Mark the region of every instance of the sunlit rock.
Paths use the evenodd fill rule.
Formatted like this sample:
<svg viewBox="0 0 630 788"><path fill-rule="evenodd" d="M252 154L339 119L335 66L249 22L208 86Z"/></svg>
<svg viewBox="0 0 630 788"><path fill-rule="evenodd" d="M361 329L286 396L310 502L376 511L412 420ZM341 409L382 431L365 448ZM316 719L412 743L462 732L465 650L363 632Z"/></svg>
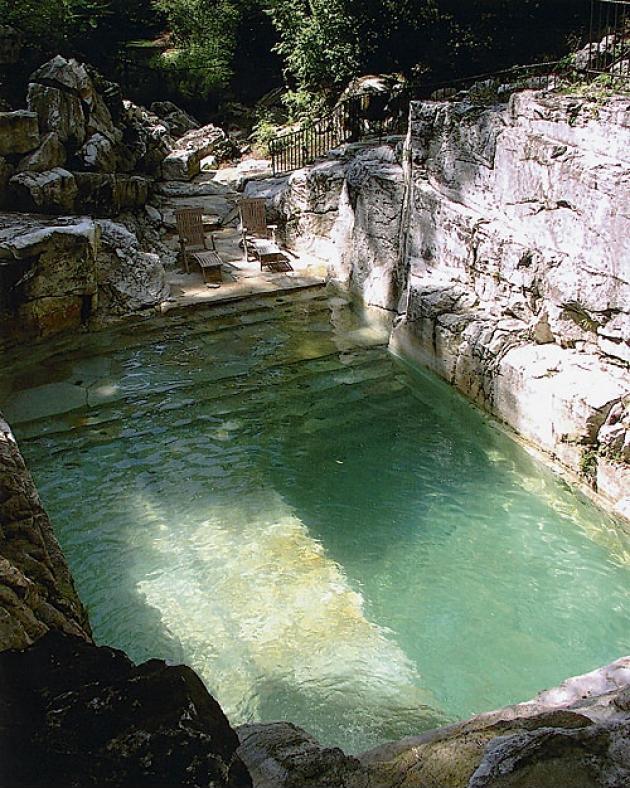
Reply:
<svg viewBox="0 0 630 788"><path fill-rule="evenodd" d="M153 307L168 297L169 289L165 281L164 267L157 255L142 251L136 237L123 226L110 221L102 220L98 222L100 231L100 241L97 259L98 271L97 275L99 298L98 313L107 316L126 314Z"/></svg>

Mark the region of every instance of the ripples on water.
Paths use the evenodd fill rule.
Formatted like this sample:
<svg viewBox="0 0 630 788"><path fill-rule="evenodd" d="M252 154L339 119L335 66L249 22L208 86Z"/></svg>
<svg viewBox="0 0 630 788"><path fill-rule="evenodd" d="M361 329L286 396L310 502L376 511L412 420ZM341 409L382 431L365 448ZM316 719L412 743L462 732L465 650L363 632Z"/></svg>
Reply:
<svg viewBox="0 0 630 788"><path fill-rule="evenodd" d="M98 641L125 649L137 661L156 656L189 663L199 672L234 724L252 720L290 719L328 743L356 751L460 717L526 698L570 675L586 671L628 652L628 540L616 525L500 433L441 382L400 365L382 346L385 334L339 298L312 297L250 303L242 314L228 308L221 319L206 315L82 338L80 349L63 342L12 368L0 393L70 563Z"/></svg>

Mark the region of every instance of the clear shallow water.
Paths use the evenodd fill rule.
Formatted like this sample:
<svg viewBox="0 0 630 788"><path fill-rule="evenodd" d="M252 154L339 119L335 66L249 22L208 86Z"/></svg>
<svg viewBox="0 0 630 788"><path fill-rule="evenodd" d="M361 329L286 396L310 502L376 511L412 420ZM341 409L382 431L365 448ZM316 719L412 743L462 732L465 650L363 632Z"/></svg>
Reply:
<svg viewBox="0 0 630 788"><path fill-rule="evenodd" d="M311 295L228 307L220 319L203 314L165 320L152 328L137 326L51 346L10 369L0 385L0 403L15 429L89 611L97 641L124 648L135 661L157 656L192 664L235 724L250 720L290 719L325 741L353 751L530 696L570 675L590 670L630 651L630 622L628 602L630 541L615 524L494 428L444 384L398 363L383 349L384 331L368 326L343 299Z"/></svg>

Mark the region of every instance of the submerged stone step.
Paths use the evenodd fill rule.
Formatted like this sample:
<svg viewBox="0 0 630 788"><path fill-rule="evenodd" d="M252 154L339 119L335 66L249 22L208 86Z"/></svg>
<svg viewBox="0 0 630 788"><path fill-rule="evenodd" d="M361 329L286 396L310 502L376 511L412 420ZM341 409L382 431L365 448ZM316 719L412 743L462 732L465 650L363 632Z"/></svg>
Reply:
<svg viewBox="0 0 630 788"><path fill-rule="evenodd" d="M54 418L48 415L20 423L20 435L25 438L81 429L101 429L104 425L122 422L131 415L135 420L167 413L188 413L213 404L216 414L223 416L236 411L242 412L251 407L258 409L262 391L266 392L263 401L282 387L283 395L307 400L309 395L337 387L354 385L377 378L391 379L393 363L391 358L370 351L367 355L348 356L335 353L308 361L293 360L281 365L275 364L260 368L255 379L244 373L232 374L235 370L222 370L212 378L208 375L189 382L184 381L156 387L146 392L141 385L135 392L128 392L124 395L114 393L109 399L105 397L92 407L86 405L72 412L64 411Z"/></svg>

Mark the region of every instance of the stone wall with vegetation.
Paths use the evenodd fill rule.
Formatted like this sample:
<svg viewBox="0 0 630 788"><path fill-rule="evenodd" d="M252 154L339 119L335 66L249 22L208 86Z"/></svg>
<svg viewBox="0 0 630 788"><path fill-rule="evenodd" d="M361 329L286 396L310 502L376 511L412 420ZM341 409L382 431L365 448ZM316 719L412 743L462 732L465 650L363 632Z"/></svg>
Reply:
<svg viewBox="0 0 630 788"><path fill-rule="evenodd" d="M619 512L630 516L630 381L630 215L630 115L627 99L594 100L528 91L515 94L507 104L487 106L468 100L456 102L421 102L412 104L408 139L382 144L352 146L286 178L248 186L248 193L265 195L277 217L285 224L288 244L326 259L332 275L370 303L396 313L391 349L434 370L474 401L599 489Z"/></svg>
<svg viewBox="0 0 630 788"><path fill-rule="evenodd" d="M52 525L42 505L31 476L26 467L10 428L0 413L0 651L11 648L23 648L34 642L49 630L59 630L90 641L91 633L86 612L76 593L71 575L54 533Z"/></svg>

